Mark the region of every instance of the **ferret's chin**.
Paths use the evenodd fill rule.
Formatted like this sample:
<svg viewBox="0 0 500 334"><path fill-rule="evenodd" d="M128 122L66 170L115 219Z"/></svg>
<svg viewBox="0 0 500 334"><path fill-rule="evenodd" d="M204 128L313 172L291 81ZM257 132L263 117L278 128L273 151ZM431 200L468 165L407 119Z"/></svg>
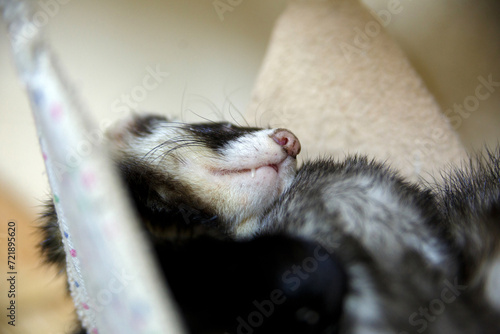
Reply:
<svg viewBox="0 0 500 334"><path fill-rule="evenodd" d="M244 185L240 189L239 194L241 207L245 208L248 212L248 215L253 217L260 215L277 200L289 184L288 180L284 180L278 173L271 168L261 168L257 170L252 178L252 182L244 182Z"/></svg>
<svg viewBox="0 0 500 334"><path fill-rule="evenodd" d="M242 175L240 180L244 187L242 190L253 194L249 196L254 198L258 201L263 201L267 203L260 203L262 204L271 204L289 185L292 181L295 174L295 169L290 166L282 167L283 166L278 167L274 165L267 165L258 168Z"/></svg>
<svg viewBox="0 0 500 334"><path fill-rule="evenodd" d="M245 179L242 180L248 187L253 188L257 188L262 192L273 191L281 182L281 177L276 166L263 166L256 169L250 171L240 176Z"/></svg>

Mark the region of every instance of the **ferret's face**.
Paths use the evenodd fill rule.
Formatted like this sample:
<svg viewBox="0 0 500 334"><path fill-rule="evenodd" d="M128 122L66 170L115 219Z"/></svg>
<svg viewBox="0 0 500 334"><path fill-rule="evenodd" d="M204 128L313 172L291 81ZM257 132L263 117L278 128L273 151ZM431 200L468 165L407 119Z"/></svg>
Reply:
<svg viewBox="0 0 500 334"><path fill-rule="evenodd" d="M195 207L208 213L216 215L229 225L228 230L241 236L255 232L255 221L278 197L292 181L296 171L296 156L300 151L300 142L290 131L283 129L266 129L237 127L228 123L214 123L192 124L169 122L164 117L151 116L133 117L120 124L107 134L117 162L135 170L133 175L137 175L137 170L142 170L141 179L150 184L150 190L165 200L166 205Z"/></svg>

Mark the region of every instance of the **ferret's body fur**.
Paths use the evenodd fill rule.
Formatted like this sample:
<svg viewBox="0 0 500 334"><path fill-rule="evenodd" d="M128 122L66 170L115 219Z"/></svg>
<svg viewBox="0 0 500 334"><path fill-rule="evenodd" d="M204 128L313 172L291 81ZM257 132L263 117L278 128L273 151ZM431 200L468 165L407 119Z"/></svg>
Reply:
<svg viewBox="0 0 500 334"><path fill-rule="evenodd" d="M164 245L173 245L168 254L180 258L200 247L196 240L210 240L203 247L228 249L228 267L246 268L251 261L239 263L232 251L246 259L249 253L265 250L273 260L261 270L247 271L241 289L267 275L280 278L274 283L286 290L298 282L281 271L280 263L299 261L296 257L285 258L279 254L311 254L293 250L321 247L333 255L333 262L298 276L305 290L299 290L300 299L289 299L298 306L257 328L251 328L256 333L279 333L286 322L305 325L293 327L300 333L499 333L500 325L496 319L500 314L500 151L473 162L466 168L451 175L442 186L431 187L408 183L386 166L359 156L350 157L343 161L324 159L305 163L296 173L295 157L301 149L296 136L284 129L242 128L223 123L190 125L170 122L160 116L136 117L121 124L108 133L110 149L146 227L150 231L160 257L167 252ZM64 260L55 212L50 204L44 217L46 240L42 247L50 260L63 266ZM206 329L190 327L197 333L238 330L238 320L230 318L229 323ZM259 244L259 239L288 238L283 249L269 241ZM189 323L198 314L181 302ZM302 298L314 295L312 287L323 291L312 303ZM297 315L305 306L314 320ZM165 269L167 280L174 282L176 273ZM321 280L332 276L337 289ZM271 285L255 283L257 288L267 292ZM219 295L239 293L221 288ZM167 268L170 264L161 259L162 267ZM173 289L190 289L174 284ZM232 273L220 272L222 278Z"/></svg>

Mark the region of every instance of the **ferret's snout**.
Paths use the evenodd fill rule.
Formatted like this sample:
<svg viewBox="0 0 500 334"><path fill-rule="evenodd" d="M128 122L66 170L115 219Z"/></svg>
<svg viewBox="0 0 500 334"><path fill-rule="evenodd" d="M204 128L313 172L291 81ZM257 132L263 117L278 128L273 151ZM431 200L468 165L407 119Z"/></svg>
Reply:
<svg viewBox="0 0 500 334"><path fill-rule="evenodd" d="M294 158L300 153L301 147L300 143L297 137L292 133L288 130L284 129L278 129L270 136L278 145L282 146L289 156L294 157Z"/></svg>

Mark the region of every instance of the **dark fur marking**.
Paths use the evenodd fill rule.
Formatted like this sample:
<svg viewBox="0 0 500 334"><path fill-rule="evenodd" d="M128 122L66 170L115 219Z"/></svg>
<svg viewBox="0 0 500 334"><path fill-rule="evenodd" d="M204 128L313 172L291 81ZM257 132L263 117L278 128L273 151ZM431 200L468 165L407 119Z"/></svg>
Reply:
<svg viewBox="0 0 500 334"><path fill-rule="evenodd" d="M208 147L216 151L219 150L229 143L236 140L243 135L260 130L259 128L241 127L235 126L229 123L197 123L188 127L188 130L192 133L194 137L199 139Z"/></svg>
<svg viewBox="0 0 500 334"><path fill-rule="evenodd" d="M52 200L47 200L44 205L44 209L39 219L38 225L41 232L42 240L39 245L39 248L46 263L55 265L61 272L65 272L66 260L66 256L63 244L62 243L62 236L60 230L56 211Z"/></svg>

